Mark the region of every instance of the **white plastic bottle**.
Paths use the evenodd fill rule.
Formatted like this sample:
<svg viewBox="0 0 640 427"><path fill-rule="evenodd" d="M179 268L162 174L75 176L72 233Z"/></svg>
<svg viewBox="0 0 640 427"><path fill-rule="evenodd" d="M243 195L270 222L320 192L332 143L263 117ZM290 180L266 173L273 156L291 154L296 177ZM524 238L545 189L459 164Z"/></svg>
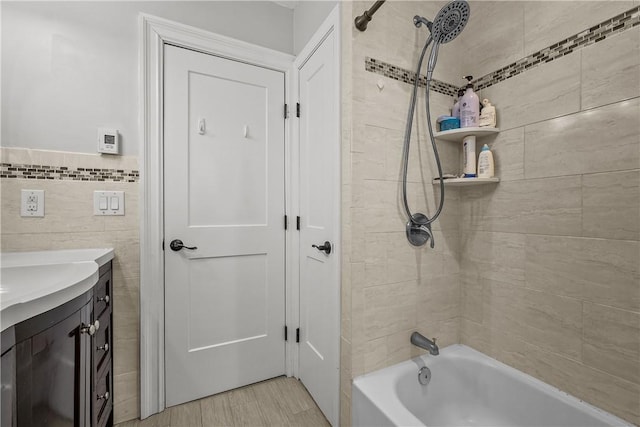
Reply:
<svg viewBox="0 0 640 427"><path fill-rule="evenodd" d="M473 90L473 85L471 84L472 76L466 76L465 78L469 81L464 94L460 100L460 112L461 128L470 127L478 127L480 106L478 95Z"/></svg>
<svg viewBox="0 0 640 427"><path fill-rule="evenodd" d="M459 119L460 117L460 101L465 91L461 88L458 92L458 98L454 104L452 109L452 113L451 115Z"/></svg>
<svg viewBox="0 0 640 427"><path fill-rule="evenodd" d="M496 110L494 106L490 102L488 99L483 99L482 103L483 107L481 113L479 117L478 126L481 127L496 127Z"/></svg>
<svg viewBox="0 0 640 427"><path fill-rule="evenodd" d="M478 160L478 178L494 178L494 161L492 153L488 145L484 144L481 150Z"/></svg>
<svg viewBox="0 0 640 427"><path fill-rule="evenodd" d="M470 135L463 138L463 166L464 178L473 178L477 176L476 173L476 136Z"/></svg>

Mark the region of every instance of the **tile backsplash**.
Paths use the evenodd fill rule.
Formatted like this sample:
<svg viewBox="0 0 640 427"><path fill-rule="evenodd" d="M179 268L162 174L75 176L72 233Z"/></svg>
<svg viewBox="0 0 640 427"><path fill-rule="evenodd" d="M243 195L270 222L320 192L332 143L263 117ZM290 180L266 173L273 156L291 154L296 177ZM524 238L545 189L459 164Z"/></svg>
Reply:
<svg viewBox="0 0 640 427"><path fill-rule="evenodd" d="M113 321L114 329L113 357L114 361L114 419L116 423L138 417L139 413L139 256L138 174L137 158L124 156L107 157L96 155L5 147L0 150L3 176L0 180L2 199L0 230L0 247L2 251L23 251L102 247L114 247L116 256L113 261L114 301ZM125 216L93 216L93 192L97 190L125 191ZM41 189L45 191L46 210L43 218L20 218L20 189Z"/></svg>

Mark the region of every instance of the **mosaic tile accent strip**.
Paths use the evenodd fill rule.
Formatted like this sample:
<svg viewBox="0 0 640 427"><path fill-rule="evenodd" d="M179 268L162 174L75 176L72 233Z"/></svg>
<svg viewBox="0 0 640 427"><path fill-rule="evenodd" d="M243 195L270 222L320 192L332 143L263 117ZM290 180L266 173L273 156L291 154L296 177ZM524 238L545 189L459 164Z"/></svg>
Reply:
<svg viewBox="0 0 640 427"><path fill-rule="evenodd" d="M477 90L481 90L518 75L534 67L550 62L590 45L601 41L611 36L640 25L640 5L580 32L495 71L479 78L472 82ZM414 72L371 58L365 58L365 69L405 83L414 84L415 78ZM432 80L432 90L446 95L455 96L460 88L442 81ZM419 85L425 87L426 76L420 75Z"/></svg>
<svg viewBox="0 0 640 427"><path fill-rule="evenodd" d="M40 165L14 164L9 163L0 163L0 178L34 179L39 180L62 180L85 181L124 182L139 182L139 170L110 169L90 168L80 168L70 169L67 167Z"/></svg>
<svg viewBox="0 0 640 427"><path fill-rule="evenodd" d="M365 70L376 73L392 79L413 85L415 84L416 73L376 59L365 57ZM434 79L433 78L430 86L433 91L444 94L449 96L453 96L457 94L458 88L451 84ZM426 76L420 75L418 82L419 87L426 87Z"/></svg>
<svg viewBox="0 0 640 427"><path fill-rule="evenodd" d="M594 26L580 32L504 67L473 81L475 88L481 90L522 73L541 64L547 63L590 45L604 40L608 37L619 33L636 26L640 25L640 5Z"/></svg>

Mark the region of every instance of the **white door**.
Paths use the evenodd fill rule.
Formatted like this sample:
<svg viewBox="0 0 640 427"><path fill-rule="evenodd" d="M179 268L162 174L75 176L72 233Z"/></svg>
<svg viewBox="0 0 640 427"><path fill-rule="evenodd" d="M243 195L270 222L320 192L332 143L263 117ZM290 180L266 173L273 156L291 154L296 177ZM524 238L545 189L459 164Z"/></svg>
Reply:
<svg viewBox="0 0 640 427"><path fill-rule="evenodd" d="M340 258L337 252L339 241L339 129L337 75L335 68L337 53L335 45L335 35L332 31L299 70L300 122L300 211L301 215L300 254L300 324L299 377L329 421L336 426L338 419L339 375L339 266ZM331 252L313 246L325 246L331 245Z"/></svg>
<svg viewBox="0 0 640 427"><path fill-rule="evenodd" d="M165 49L164 80L164 103L165 321L166 405L171 406L283 374L285 370L285 344L283 335L285 306L285 233L283 223L285 204L284 158L284 73L167 45ZM176 239L195 249L172 250L169 243Z"/></svg>

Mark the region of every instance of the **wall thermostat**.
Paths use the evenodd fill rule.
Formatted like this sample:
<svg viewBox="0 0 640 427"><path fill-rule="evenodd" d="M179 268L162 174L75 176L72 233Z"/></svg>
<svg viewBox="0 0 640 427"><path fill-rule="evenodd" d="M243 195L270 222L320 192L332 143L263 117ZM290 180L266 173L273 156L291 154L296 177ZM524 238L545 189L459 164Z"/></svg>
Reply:
<svg viewBox="0 0 640 427"><path fill-rule="evenodd" d="M100 128L98 131L98 152L108 154L120 154L120 144L119 135L117 130L113 129Z"/></svg>

